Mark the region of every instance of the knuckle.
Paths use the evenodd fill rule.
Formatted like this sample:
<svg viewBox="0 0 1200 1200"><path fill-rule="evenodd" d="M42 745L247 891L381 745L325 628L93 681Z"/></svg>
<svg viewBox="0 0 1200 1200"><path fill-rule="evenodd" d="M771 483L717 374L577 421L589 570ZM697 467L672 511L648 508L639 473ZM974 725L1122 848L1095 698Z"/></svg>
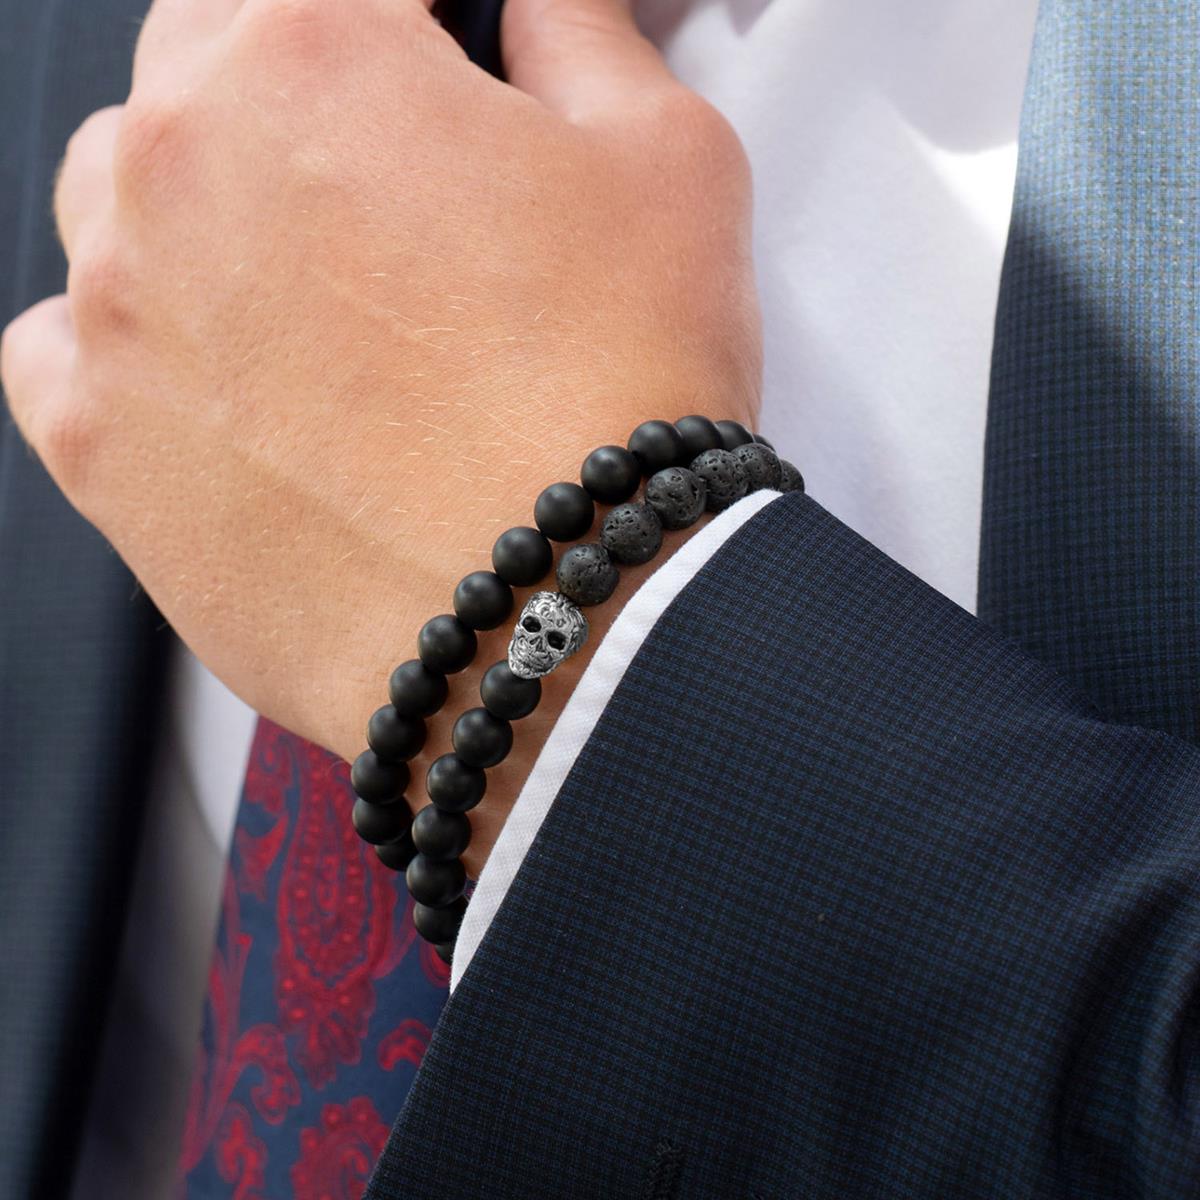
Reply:
<svg viewBox="0 0 1200 1200"><path fill-rule="evenodd" d="M101 432L87 405L77 402L78 397L73 395L44 406L34 425L33 446L43 464L59 485L77 505L98 456Z"/></svg>
<svg viewBox="0 0 1200 1200"><path fill-rule="evenodd" d="M129 186L139 191L160 181L177 176L181 163L188 154L189 123L187 102L179 98L132 99L124 108L116 134L113 155L114 180L119 191Z"/></svg>
<svg viewBox="0 0 1200 1200"><path fill-rule="evenodd" d="M240 22L243 43L250 53L269 64L295 66L317 66L327 61L340 40L335 35L343 4L329 4L326 0L250 0L243 11L243 18Z"/></svg>
<svg viewBox="0 0 1200 1200"><path fill-rule="evenodd" d="M130 294L130 274L118 255L110 246L94 244L76 254L69 267L67 287L76 334L80 341L91 340L97 336L122 330L131 323Z"/></svg>

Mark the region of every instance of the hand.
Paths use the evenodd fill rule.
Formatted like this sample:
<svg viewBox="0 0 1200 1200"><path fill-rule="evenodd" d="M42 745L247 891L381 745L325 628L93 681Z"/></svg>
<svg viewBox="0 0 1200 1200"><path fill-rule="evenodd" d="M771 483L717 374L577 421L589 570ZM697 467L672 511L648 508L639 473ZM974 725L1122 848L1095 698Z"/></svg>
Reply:
<svg viewBox="0 0 1200 1200"><path fill-rule="evenodd" d="M476 69L417 0L157 0L139 42L129 103L91 116L67 147L55 207L70 267L67 290L21 315L4 333L0 369L16 422L73 504L105 533L184 640L217 675L259 712L349 758L362 748L366 718L385 698L389 668L414 654L418 627L448 604L458 577L488 564L492 540L511 524L529 524L536 492L558 478L573 478L589 448L624 437L642 418L704 411L752 421L759 390L760 342L748 243L749 179L740 144L720 116L672 78L618 0L508 0L502 34L509 85ZM494 774L482 812L501 818L586 657L549 680L544 708L519 731L519 752ZM475 672L458 680L442 720L469 706ZM504 653L504 630L480 644L480 669ZM620 599L610 601L589 642L593 648ZM491 835L477 830L473 866L481 862Z"/></svg>

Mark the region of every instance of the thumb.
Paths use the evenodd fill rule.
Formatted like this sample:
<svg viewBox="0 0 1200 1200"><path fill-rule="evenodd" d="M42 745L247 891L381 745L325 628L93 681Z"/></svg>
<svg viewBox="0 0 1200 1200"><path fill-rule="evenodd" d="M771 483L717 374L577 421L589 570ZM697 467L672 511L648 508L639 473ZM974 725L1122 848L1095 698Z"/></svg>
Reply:
<svg viewBox="0 0 1200 1200"><path fill-rule="evenodd" d="M627 0L505 0L501 25L501 49L508 81L568 119L581 123L626 104L647 90L671 85L674 80L657 49L638 31Z"/></svg>

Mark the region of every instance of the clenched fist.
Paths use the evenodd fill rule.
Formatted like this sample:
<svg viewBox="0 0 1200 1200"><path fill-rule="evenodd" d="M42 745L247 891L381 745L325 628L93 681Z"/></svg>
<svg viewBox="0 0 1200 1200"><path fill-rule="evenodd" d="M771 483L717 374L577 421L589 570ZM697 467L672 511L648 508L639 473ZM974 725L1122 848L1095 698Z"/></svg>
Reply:
<svg viewBox="0 0 1200 1200"><path fill-rule="evenodd" d="M722 118L673 79L618 0L508 0L502 33L508 84L476 69L418 0L158 0L142 31L128 104L93 115L70 141L54 199L70 267L68 290L24 313L4 332L2 378L16 422L70 500L106 534L185 641L239 696L272 719L350 758L361 748L366 717L384 699L388 669L415 652L415 633L428 617L446 610L456 580L487 563L493 538L511 524L529 524L535 494L554 479L574 477L588 449L624 437L640 420L699 410L751 422L757 405L761 351L749 253L749 179L741 148ZM499 818L587 655L552 677L526 746L494 774L489 812ZM458 681L444 720L471 702L472 674ZM481 641L480 668L504 653L503 629ZM596 622L593 648L620 598ZM489 840L476 834L476 868Z"/></svg>

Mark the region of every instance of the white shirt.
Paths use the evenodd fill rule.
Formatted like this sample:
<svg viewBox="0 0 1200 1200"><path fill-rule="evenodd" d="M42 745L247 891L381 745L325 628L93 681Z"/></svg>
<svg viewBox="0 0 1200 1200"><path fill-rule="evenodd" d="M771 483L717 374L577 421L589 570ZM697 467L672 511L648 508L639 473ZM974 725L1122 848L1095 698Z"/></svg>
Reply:
<svg viewBox="0 0 1200 1200"><path fill-rule="evenodd" d="M909 569L966 608L974 607L983 439L994 306L1012 193L1017 125L1037 1L1028 0L641 0L638 17L680 78L724 111L746 145L755 179L755 247L766 347L762 431L801 469L816 500ZM169 1193L198 1032L226 855L255 716L181 650L173 673L172 708L159 752L158 781L140 859L129 930L75 1200L154 1200ZM505 867L486 870L470 907L454 968L457 980L553 795L554 779L582 745L606 693L669 596L758 497L747 500L689 541L633 599L598 651L532 773L502 837Z"/></svg>

